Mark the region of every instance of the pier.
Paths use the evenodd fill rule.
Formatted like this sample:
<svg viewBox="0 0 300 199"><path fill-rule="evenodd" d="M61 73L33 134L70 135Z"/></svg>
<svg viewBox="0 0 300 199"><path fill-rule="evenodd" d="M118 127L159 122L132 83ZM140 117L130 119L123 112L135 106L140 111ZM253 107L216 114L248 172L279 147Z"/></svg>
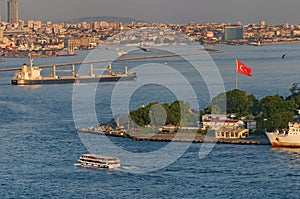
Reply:
<svg viewBox="0 0 300 199"><path fill-rule="evenodd" d="M225 144L248 145L270 145L269 140L262 138L258 138L252 137L254 138L240 139L226 139L224 138L220 139L199 134L186 133L182 132L178 133L159 134L152 133L144 134L128 132L126 133L125 131L119 130L116 131L111 128L101 131L98 129L92 127L90 128L81 128L76 130L80 133L88 133L116 137L125 138L129 138L135 141L139 141L162 142L180 142L203 143L208 143ZM104 129L102 126L100 129Z"/></svg>
<svg viewBox="0 0 300 199"><path fill-rule="evenodd" d="M227 144L250 145L269 145L268 141L266 140L264 141L260 140L260 141L253 139L220 139L212 137L207 137L203 135L191 135L183 133L179 133L178 135L174 134L154 134L151 136L133 136L130 138L136 141L145 141L166 142L182 142L203 143L208 143Z"/></svg>

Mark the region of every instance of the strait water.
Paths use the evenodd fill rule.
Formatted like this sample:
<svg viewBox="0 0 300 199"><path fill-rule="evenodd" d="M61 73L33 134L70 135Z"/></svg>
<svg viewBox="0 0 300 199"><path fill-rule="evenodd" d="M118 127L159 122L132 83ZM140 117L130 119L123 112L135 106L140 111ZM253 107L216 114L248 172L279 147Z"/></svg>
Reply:
<svg viewBox="0 0 300 199"><path fill-rule="evenodd" d="M206 146L202 144L175 143L173 149L165 154L159 154L168 144L151 142L135 142L128 139L112 138L105 141L97 135L81 135L76 132L76 127L94 124L93 117L89 117L89 113L81 104L89 103L91 99L95 106L96 118L99 123L108 121L112 116L112 106L119 112L126 111L121 102L128 100L129 108L135 108L152 101L173 102L178 96L198 102L197 106L202 109L209 105L209 91L206 87L205 80L194 76L196 71L181 62L179 58L167 58L162 61L161 65L170 65L186 78L189 77L189 82L195 93L186 93L185 85L177 82L181 79L167 76L164 70L154 75L158 79L150 79L152 83L141 86L132 93L129 100L122 96L127 94L126 90L113 102L115 83L104 83L91 94L88 85L71 85L13 86L9 83L14 72L0 73L0 190L1 198L300 198L300 149L273 149L269 146L225 145ZM257 47L249 46L218 46L213 48L223 50L223 53L211 55L222 76L225 90L235 89L235 58L239 59L252 68L254 77L239 76L239 88L253 94L259 99L265 96L278 94L285 97L289 95L289 88L293 82L299 82L300 68L300 44L288 44ZM120 154L123 167L117 171L86 169L73 166L79 156L84 153L109 151L112 143L124 151L128 151L133 155L144 154L140 159L133 159ZM36 59L34 64L57 63L84 60L90 51L82 51L75 57L67 57L43 59ZM28 59L5 59L6 62L1 63L1 68L19 66ZM135 65L142 65L145 74L152 77L153 67L144 62L135 64L127 62L130 69ZM142 160L148 161L151 172L145 172ZM129 90L136 86L133 82L122 82ZM199 155L206 147L210 148L209 152L200 159ZM164 78L169 80L167 84L154 82ZM81 117L73 116L76 111L82 113ZM134 51L133 54L143 55L142 51ZM159 157L151 156L150 152L157 153ZM281 55L287 53L286 59L282 60ZM205 62L210 58L204 57L201 61ZM122 70L116 62L116 70ZM182 156L175 152L182 150ZM106 155L119 155L110 152ZM138 78L144 75L138 72ZM81 122L82 117L87 120Z"/></svg>

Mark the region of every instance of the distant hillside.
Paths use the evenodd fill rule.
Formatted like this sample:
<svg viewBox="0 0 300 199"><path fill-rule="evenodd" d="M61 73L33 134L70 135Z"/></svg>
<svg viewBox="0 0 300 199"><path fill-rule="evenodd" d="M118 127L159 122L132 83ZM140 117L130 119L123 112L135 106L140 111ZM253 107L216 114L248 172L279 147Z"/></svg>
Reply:
<svg viewBox="0 0 300 199"><path fill-rule="evenodd" d="M105 21L110 23L115 22L122 22L124 24L128 24L132 22L145 22L145 21L133 19L133 18L122 17L112 16L94 16L92 17L86 17L74 19L69 21L68 23L76 24L78 23L85 22L89 23L99 21Z"/></svg>

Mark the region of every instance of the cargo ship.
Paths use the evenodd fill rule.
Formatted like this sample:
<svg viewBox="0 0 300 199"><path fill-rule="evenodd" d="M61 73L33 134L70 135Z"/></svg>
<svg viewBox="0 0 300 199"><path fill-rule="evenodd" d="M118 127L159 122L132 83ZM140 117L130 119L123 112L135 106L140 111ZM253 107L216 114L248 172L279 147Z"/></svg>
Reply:
<svg viewBox="0 0 300 199"><path fill-rule="evenodd" d="M50 84L54 84L77 83L81 83L104 82L128 81L137 80L136 72L128 72L128 68L125 66L125 72L115 74L112 70L110 63L107 69L108 73L107 74L95 75L93 70L100 70L98 69L94 69L92 64L90 64L90 71L88 75L82 76L78 75L75 71L75 64L71 64L72 68L68 70L57 69L58 65L52 65L54 71L47 77L41 76L42 67L36 66L32 66L32 61L30 61L30 66L23 64L22 68L15 73L11 82L14 85L31 85ZM69 76L59 76L58 74L59 72L66 73L68 72L71 73Z"/></svg>
<svg viewBox="0 0 300 199"><path fill-rule="evenodd" d="M266 132L266 134L270 142L273 147L287 147L300 148L300 123L298 122L289 122L289 129L285 131L280 131L278 130L274 132Z"/></svg>

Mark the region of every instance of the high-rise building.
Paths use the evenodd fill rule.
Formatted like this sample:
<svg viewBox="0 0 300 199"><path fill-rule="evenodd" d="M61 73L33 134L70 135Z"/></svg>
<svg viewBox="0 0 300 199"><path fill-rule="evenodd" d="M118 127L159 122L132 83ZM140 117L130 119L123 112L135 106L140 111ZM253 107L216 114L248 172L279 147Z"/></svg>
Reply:
<svg viewBox="0 0 300 199"><path fill-rule="evenodd" d="M225 26L224 35L224 39L225 41L230 40L238 40L243 39L243 33L244 35L243 27L241 26Z"/></svg>
<svg viewBox="0 0 300 199"><path fill-rule="evenodd" d="M263 28L266 26L266 22L263 20L261 20L260 23L260 27Z"/></svg>
<svg viewBox="0 0 300 199"><path fill-rule="evenodd" d="M8 0L7 5L7 13L8 21L9 23L13 23L18 22L19 18L18 11L18 0Z"/></svg>
<svg viewBox="0 0 300 199"><path fill-rule="evenodd" d="M0 1L0 26L2 22L2 5L1 0Z"/></svg>
<svg viewBox="0 0 300 199"><path fill-rule="evenodd" d="M0 30L0 40L3 40L3 32L4 32L1 28Z"/></svg>

